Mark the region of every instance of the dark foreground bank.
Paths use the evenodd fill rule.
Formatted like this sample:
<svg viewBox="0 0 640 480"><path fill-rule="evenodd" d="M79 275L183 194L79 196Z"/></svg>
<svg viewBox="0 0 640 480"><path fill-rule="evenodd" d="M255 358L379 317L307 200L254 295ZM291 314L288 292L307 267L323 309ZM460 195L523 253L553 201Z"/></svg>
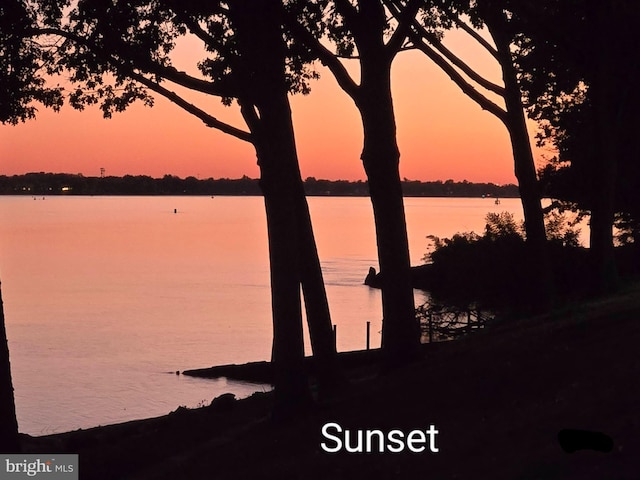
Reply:
<svg viewBox="0 0 640 480"><path fill-rule="evenodd" d="M436 479L637 479L640 462L640 355L640 287L636 285L620 294L563 310L549 316L501 323L473 336L425 350L425 360L382 377L360 370L350 389L340 398L315 408L297 422L278 426L269 419L271 395L261 393L243 401L217 401L210 407L193 410L180 409L164 417L44 437L24 437L27 452L79 452L81 479L257 479L425 478ZM336 435L336 425L327 430L326 424L335 424L351 432L350 447L357 448L358 431L379 430L386 440L383 453L328 452L347 439ZM577 441L577 447L587 447L569 454L563 450L557 438L573 430L595 432L613 440L608 453L590 449L599 445ZM398 444L388 440L393 429L403 432L405 441L412 430L432 433L414 435L413 452L404 441L404 451L395 454L390 447ZM374 451L377 446L375 433L371 438Z"/></svg>

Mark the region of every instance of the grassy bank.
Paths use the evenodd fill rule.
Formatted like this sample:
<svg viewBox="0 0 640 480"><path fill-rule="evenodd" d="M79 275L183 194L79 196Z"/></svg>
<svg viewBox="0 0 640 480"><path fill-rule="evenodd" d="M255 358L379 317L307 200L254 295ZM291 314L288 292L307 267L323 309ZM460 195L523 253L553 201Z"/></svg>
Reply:
<svg viewBox="0 0 640 480"><path fill-rule="evenodd" d="M499 323L473 336L426 348L423 361L381 377L361 370L344 396L314 409L296 423L275 426L269 419L270 394L260 394L244 401L226 402L195 410L180 409L165 417L44 437L24 438L28 452L79 452L81 479L192 479L209 478L338 479L342 478L597 479L627 479L638 478L640 379L640 285L634 284L617 295L567 307L549 316ZM327 453L321 449L323 424L335 422L352 431L360 429L400 430L429 429L432 424L437 430L437 452L407 453ZM609 453L588 450L566 453L558 445L557 434L567 428L604 432L614 440L613 450Z"/></svg>

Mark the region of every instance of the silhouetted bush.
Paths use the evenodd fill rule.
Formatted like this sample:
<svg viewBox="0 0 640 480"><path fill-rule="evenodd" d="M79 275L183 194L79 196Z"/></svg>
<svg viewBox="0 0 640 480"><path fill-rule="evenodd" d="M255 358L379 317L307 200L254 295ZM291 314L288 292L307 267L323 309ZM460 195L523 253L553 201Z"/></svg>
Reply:
<svg viewBox="0 0 640 480"><path fill-rule="evenodd" d="M528 311L537 299L531 293L533 289L532 281L534 269L530 247L525 240L522 225L518 224L509 212L487 214L485 231L482 235L472 232L457 233L451 238L441 239L433 236L429 237L432 242L432 251L424 257L430 263L428 289L435 301L465 308L471 305L493 310ZM562 296L572 296L587 289L591 276L586 249L579 246L578 239L579 231L554 217L548 228L549 235L548 250L552 266L555 293Z"/></svg>

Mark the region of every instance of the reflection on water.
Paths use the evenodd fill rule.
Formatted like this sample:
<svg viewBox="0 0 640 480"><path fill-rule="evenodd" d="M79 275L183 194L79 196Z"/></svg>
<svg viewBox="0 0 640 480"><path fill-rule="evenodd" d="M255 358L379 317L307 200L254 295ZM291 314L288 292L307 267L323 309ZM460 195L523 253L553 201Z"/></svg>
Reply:
<svg viewBox="0 0 640 480"><path fill-rule="evenodd" d="M26 433L41 434L164 414L182 405L197 406L228 390L242 397L266 386L188 378L170 372L213 365L269 359L271 347L271 324L267 244L263 200L255 197L47 197L46 201L32 201L31 197L0 197L0 269L20 429ZM370 201L366 198L309 198L333 321L338 327L338 350L364 349L366 340L366 322L371 320L372 348L380 345L381 316L380 293L362 284L369 267L378 265ZM521 218L519 201L504 199L498 207L489 199L408 198L406 208L412 263L419 264L426 249L426 235L448 236L458 231L482 230L486 212L510 210ZM423 303L426 294L417 291L416 304Z"/></svg>

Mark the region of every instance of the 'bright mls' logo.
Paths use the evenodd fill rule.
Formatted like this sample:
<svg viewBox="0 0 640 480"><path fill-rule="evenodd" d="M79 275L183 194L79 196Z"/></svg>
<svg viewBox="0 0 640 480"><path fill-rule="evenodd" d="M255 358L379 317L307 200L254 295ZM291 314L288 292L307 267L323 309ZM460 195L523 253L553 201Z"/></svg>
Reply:
<svg viewBox="0 0 640 480"><path fill-rule="evenodd" d="M0 455L0 480L36 479L57 480L78 480L78 455L72 455L68 454L60 455Z"/></svg>

